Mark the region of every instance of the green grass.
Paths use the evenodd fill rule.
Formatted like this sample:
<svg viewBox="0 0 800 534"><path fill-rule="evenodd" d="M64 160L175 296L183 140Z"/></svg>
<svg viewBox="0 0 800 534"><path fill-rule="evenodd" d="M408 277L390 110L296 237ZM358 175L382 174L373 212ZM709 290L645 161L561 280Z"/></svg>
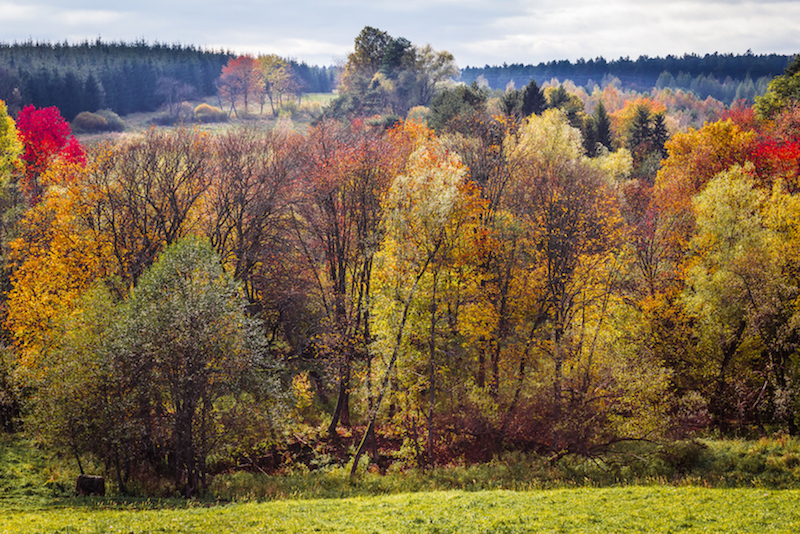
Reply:
<svg viewBox="0 0 800 534"><path fill-rule="evenodd" d="M367 470L351 482L346 467L331 467L309 472L301 467L277 477L240 472L215 477L207 500L154 499L113 496L88 498L71 496L77 470L72 459L49 454L21 436L0 436L0 533L157 533L343 532L360 533L409 532L739 532L800 532L800 439L784 437L758 440L719 440L673 443L644 456L644 449L628 448L603 463L569 458L555 464L535 455L507 454L485 465L443 467L427 471L391 469L386 476Z"/></svg>
<svg viewBox="0 0 800 534"><path fill-rule="evenodd" d="M519 492L505 491L469 492L460 491L432 492L340 499L288 500L259 503L238 503L208 507L188 505L182 508L152 509L131 509L129 505L100 504L88 500L86 505L31 511L16 511L0 515L0 532L33 534L38 533L200 533L327 532L370 533L420 532L431 533L613 532L797 532L800 528L800 509L796 506L800 490L714 489L690 487L641 486L637 487L587 488Z"/></svg>

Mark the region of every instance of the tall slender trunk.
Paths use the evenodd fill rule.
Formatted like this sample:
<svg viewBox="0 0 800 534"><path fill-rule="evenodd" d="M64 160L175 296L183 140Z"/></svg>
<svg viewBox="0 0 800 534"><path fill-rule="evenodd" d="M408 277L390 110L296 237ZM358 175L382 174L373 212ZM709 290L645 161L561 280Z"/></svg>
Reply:
<svg viewBox="0 0 800 534"><path fill-rule="evenodd" d="M434 466L434 431L433 427L434 413L434 407L436 395L436 368L435 361L436 343L435 338L437 315L437 280L438 270L433 273L433 284L430 311L429 338L429 386L428 427L427 445L428 457L428 464Z"/></svg>
<svg viewBox="0 0 800 534"><path fill-rule="evenodd" d="M370 415L368 426L360 443L356 450L351 468L350 476L353 477L357 474L359 460L363 454L369 436L374 430L375 423L379 409L386 392L398 358L410 307L415 295L420 281L439 249L438 245L428 256L418 272L410 289L405 303L395 339L390 360L381 382L381 388Z"/></svg>

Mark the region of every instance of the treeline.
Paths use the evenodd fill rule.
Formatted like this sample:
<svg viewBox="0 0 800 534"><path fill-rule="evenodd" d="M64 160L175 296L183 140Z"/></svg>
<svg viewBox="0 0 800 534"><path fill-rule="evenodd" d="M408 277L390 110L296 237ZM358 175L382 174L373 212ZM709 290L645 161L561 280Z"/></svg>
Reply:
<svg viewBox="0 0 800 534"><path fill-rule="evenodd" d="M13 114L26 105L32 104L38 107L56 106L69 121L81 112L108 108L121 115L155 110L172 98L170 91L179 84L185 97L203 97L217 94L216 81L220 76L222 68L233 55L230 51L203 50L190 45L137 42L104 42L98 39L94 42L85 41L79 44L36 42L0 44L0 98L6 102ZM333 89L336 77L336 69L309 65L290 61L296 76L302 79L305 90L309 92L328 92Z"/></svg>
<svg viewBox="0 0 800 534"><path fill-rule="evenodd" d="M775 76L782 74L792 56L776 54L757 55L751 54L740 55L715 53L703 55L687 54L680 56L655 57L641 56L634 61L627 57L609 61L601 57L573 62L566 60L543 62L537 65L512 64L499 66L467 67L462 70L462 80L468 83L482 79L492 88L503 88L513 81L519 88L532 79L541 84L553 79L570 80L581 86L603 85L617 78L625 88L642 91L655 87L668 87L694 91L700 98L713 97L727 104L751 94L750 86L755 86L755 94L763 94L767 83Z"/></svg>

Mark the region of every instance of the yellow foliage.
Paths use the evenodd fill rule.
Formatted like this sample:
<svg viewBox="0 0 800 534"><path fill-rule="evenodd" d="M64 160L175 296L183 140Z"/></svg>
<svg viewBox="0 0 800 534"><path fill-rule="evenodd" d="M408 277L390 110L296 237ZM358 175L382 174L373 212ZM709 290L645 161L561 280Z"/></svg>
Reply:
<svg viewBox="0 0 800 534"><path fill-rule="evenodd" d="M54 329L60 319L73 311L84 291L96 281L109 273L110 250L91 225L91 198L85 198L79 182L50 187L42 201L28 211L19 225L20 236L9 244L9 261L12 266L11 289L8 296L8 308L7 325L20 349L23 363L34 367L51 345L59 340L53 338ZM67 169L56 167L51 172L65 172L73 179L84 171L74 166Z"/></svg>

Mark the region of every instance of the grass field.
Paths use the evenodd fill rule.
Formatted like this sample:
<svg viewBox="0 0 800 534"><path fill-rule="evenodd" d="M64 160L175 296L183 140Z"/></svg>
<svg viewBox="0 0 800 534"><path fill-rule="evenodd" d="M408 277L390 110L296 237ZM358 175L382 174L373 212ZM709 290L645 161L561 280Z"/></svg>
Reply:
<svg viewBox="0 0 800 534"><path fill-rule="evenodd" d="M667 450L672 463L682 464L686 474L679 476L664 460L664 455L655 455L638 467L629 462L622 466L575 461L555 464L530 456L506 456L490 463L472 466L449 466L423 472L417 470L393 471L385 475L364 471L357 480L349 480L346 467L292 472L274 476L241 472L216 476L206 500L159 499L115 496L112 483L106 498L74 497L75 466L72 459L49 452L22 436L0 436L0 533L125 533L258 533L273 532L423 533L604 532L800 532L800 439L784 437L751 441L737 440L706 441L703 447L674 443ZM99 466L85 465L95 473Z"/></svg>
<svg viewBox="0 0 800 534"><path fill-rule="evenodd" d="M302 96L302 103L298 103L294 100L289 100L282 113L286 120L290 120L294 128L301 130L306 127L311 118L336 97L335 93L313 93ZM150 128L153 120L164 113L163 111L143 113L133 113L122 117L126 125L125 132L108 132L93 134L76 134L79 141L85 145L89 145L104 141L114 141L141 134ZM196 127L200 130L212 133L222 132L233 126L240 125L245 123L258 125L269 128L274 127L280 118L272 113L268 103L260 114L259 105L252 105L246 119L241 119L233 116L229 122L205 124L185 123L185 127ZM219 105L217 99L213 97L208 97L203 100L192 101L191 108L203 102L213 106ZM163 128L170 128L173 126L159 126Z"/></svg>
<svg viewBox="0 0 800 534"><path fill-rule="evenodd" d="M150 509L155 503L115 505L110 501L76 501L73 505L33 511L13 511L0 514L0 532L11 534L62 533L229 533L242 534L272 532L425 533L613 532L800 532L800 490L714 489L694 487L633 486L628 487L543 490L524 492L498 491L476 492L450 491L339 499L296 500L204 506Z"/></svg>

